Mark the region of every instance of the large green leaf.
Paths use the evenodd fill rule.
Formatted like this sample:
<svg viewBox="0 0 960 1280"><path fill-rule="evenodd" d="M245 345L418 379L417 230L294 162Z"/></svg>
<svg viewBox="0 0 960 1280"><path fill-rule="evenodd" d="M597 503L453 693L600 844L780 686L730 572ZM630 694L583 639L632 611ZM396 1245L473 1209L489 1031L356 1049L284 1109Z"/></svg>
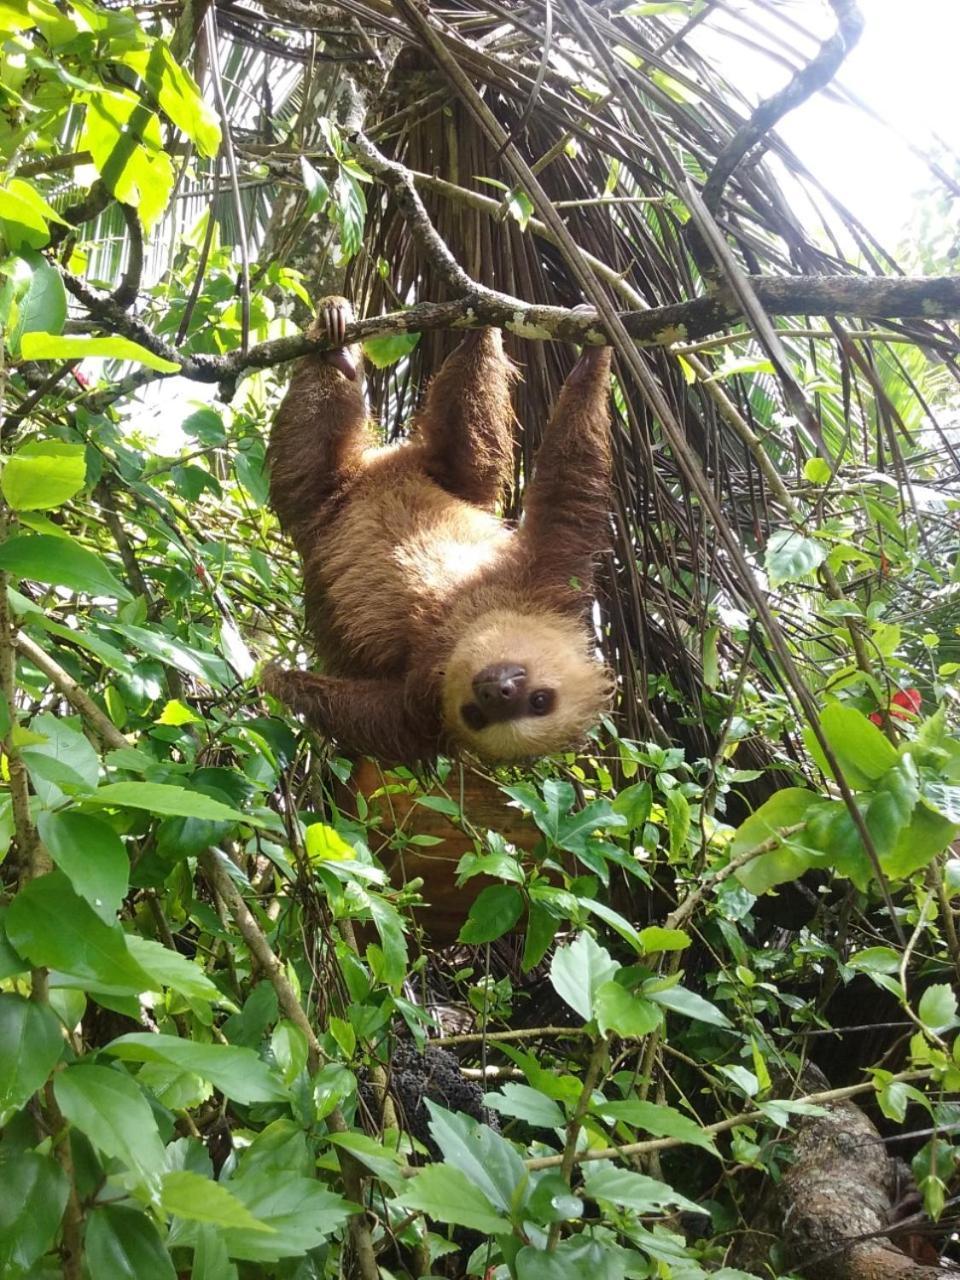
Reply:
<svg viewBox="0 0 960 1280"><path fill-rule="evenodd" d="M159 372L177 373L181 366L151 351L137 342L120 336L100 337L88 337L80 335L65 335L36 331L22 335L21 350L24 357L31 360L58 360L109 359L136 362Z"/></svg>
<svg viewBox="0 0 960 1280"><path fill-rule="evenodd" d="M88 1217L84 1241L87 1266L91 1277L108 1277L112 1280L176 1280L175 1268L153 1220L142 1210L120 1205L94 1207Z"/></svg>
<svg viewBox="0 0 960 1280"><path fill-rule="evenodd" d="M250 1049L237 1046L199 1043L166 1034L130 1033L112 1041L107 1047L108 1052L123 1060L165 1063L196 1074L207 1080L228 1097L239 1103L248 1103L286 1100L288 1095L279 1076Z"/></svg>
<svg viewBox="0 0 960 1280"><path fill-rule="evenodd" d="M18 355L22 336L26 333L39 330L59 334L62 330L67 314L66 291L59 271L40 254L31 250L23 250L20 256L30 273L28 283L17 301L17 317L9 338L11 351Z"/></svg>
<svg viewBox="0 0 960 1280"><path fill-rule="evenodd" d="M509 1219L499 1214L478 1185L459 1169L444 1162L428 1166L420 1171L398 1199L408 1209L421 1211L434 1220L464 1227L490 1235L508 1235L512 1229Z"/></svg>
<svg viewBox="0 0 960 1280"><path fill-rule="evenodd" d="M124 1070L83 1063L59 1071L54 1080L54 1093L63 1116L75 1126L105 1155L119 1160L153 1188L158 1186L158 1176L164 1167L164 1148L151 1107L139 1086Z"/></svg>
<svg viewBox="0 0 960 1280"><path fill-rule="evenodd" d="M75 591L94 596L105 596L121 600L132 599L130 591L115 577L100 557L69 538L42 534L20 534L7 539L0 547L0 566L16 577L68 588Z"/></svg>
<svg viewBox="0 0 960 1280"><path fill-rule="evenodd" d="M564 1001L587 1022L595 1016L597 993L604 984L612 980L620 966L588 933L581 933L569 946L557 949L551 962L550 979L554 988Z"/></svg>
<svg viewBox="0 0 960 1280"><path fill-rule="evenodd" d="M12 946L35 966L59 970L90 985L95 990L135 994L151 989L154 984L129 953L122 928L105 924L85 900L76 894L64 873L58 870L28 882L16 895L6 915L6 930Z"/></svg>
<svg viewBox="0 0 960 1280"><path fill-rule="evenodd" d="M492 1129L463 1114L455 1114L428 1100L426 1105L430 1115L430 1130L447 1163L458 1168L498 1211L508 1214L517 1207L518 1193L524 1200L529 1192L528 1177L521 1158L513 1146Z"/></svg>
<svg viewBox="0 0 960 1280"><path fill-rule="evenodd" d="M6 1151L0 1151L0 1275L13 1278L23 1275L52 1246L69 1193L69 1181L60 1166L52 1157L28 1151L17 1151L12 1148Z"/></svg>
<svg viewBox="0 0 960 1280"><path fill-rule="evenodd" d="M253 1262L270 1262L287 1257L299 1257L322 1244L329 1235L343 1227L351 1211L349 1202L327 1190L314 1178L303 1177L287 1170L277 1170L243 1174L224 1184L258 1222L257 1228L227 1227L221 1229L230 1257ZM269 1233L263 1231L264 1224L271 1229Z"/></svg>
<svg viewBox="0 0 960 1280"><path fill-rule="evenodd" d="M641 1213L661 1212L671 1206L676 1206L690 1212L708 1215L708 1211L674 1190L667 1184L656 1179L625 1169L604 1161L583 1165L583 1175L586 1192L592 1198L605 1200Z"/></svg>
<svg viewBox="0 0 960 1280"><path fill-rule="evenodd" d="M88 798L88 802L110 808L130 808L148 811L158 815L188 817L234 823L242 822L257 826L259 822L244 814L203 793L170 784L146 782L116 782L101 786Z"/></svg>
<svg viewBox="0 0 960 1280"><path fill-rule="evenodd" d="M52 440L27 442L8 458L0 475L0 490L11 508L22 511L55 508L67 501L83 487L86 474L86 457L83 445Z"/></svg>
<svg viewBox="0 0 960 1280"><path fill-rule="evenodd" d="M775 588L786 582L797 581L809 576L826 559L827 551L826 545L792 530L780 530L771 535L767 545L764 562L771 588Z"/></svg>
<svg viewBox="0 0 960 1280"><path fill-rule="evenodd" d="M460 932L459 942L475 945L495 940L510 931L519 919L523 911L524 901L522 895L516 887L508 885L490 885L483 889L471 906L468 917Z"/></svg>
<svg viewBox="0 0 960 1280"><path fill-rule="evenodd" d="M173 1171L164 1176L160 1199L162 1207L168 1213L194 1221L212 1223L221 1228L241 1228L256 1232L274 1233L274 1228L258 1220L224 1185L187 1170Z"/></svg>
<svg viewBox="0 0 960 1280"><path fill-rule="evenodd" d="M872 783L895 766L898 758L896 750L880 729L861 712L855 708L838 703L832 703L821 712L820 721L823 732L849 784L856 790L869 789ZM809 750L823 771L832 777L832 773L811 730L807 730L804 736Z"/></svg>
<svg viewBox="0 0 960 1280"><path fill-rule="evenodd" d="M70 811L51 812L45 811L38 814L38 831L53 860L68 877L75 891L84 898L105 922L113 923L128 889L129 877L129 862L122 842L110 825L97 817Z"/></svg>
<svg viewBox="0 0 960 1280"><path fill-rule="evenodd" d="M6 1124L12 1114L23 1106L35 1092L43 1086L62 1053L64 1045L63 1030L59 1021L48 1005L28 1000L13 992L2 992L0 996L0 1127Z"/></svg>

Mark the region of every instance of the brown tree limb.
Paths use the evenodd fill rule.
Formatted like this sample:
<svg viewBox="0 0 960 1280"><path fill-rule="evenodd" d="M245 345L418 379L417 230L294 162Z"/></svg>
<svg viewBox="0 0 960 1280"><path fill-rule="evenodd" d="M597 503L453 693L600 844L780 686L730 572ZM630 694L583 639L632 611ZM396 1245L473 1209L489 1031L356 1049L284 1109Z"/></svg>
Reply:
<svg viewBox="0 0 960 1280"><path fill-rule="evenodd" d="M765 310L772 316L854 316L876 322L910 319L943 320L960 319L960 276L899 278L811 276L806 277L747 276ZM455 328L498 327L530 340L561 341L579 344L603 344L609 336L606 325L589 311L530 305L494 291L482 291L471 281L470 291L455 301L440 303L423 302L401 312L363 319L348 326L344 340L351 344L390 334ZM327 338L311 339L298 335L274 339L224 356L198 355L184 357L143 324L73 277L65 278L68 289L108 331L126 336L165 358L180 362L176 374L201 383L234 385L248 372L272 367L329 346ZM625 332L641 347L659 347L699 340L743 322L743 314L732 293L723 287L714 295L645 310L620 313ZM146 369L89 398L95 409L152 381L174 375Z"/></svg>
<svg viewBox="0 0 960 1280"><path fill-rule="evenodd" d="M821 1114L796 1117L794 1134L789 1143L794 1159L778 1181L770 1185L738 1263L758 1272L765 1270L768 1241L773 1236L786 1251L785 1266L814 1280L925 1280L960 1276L955 1268L928 1267L915 1262L885 1236L892 1224L896 1187L896 1170L873 1123L850 1099L834 1098L823 1101ZM826 1084L820 1072L808 1065L802 1081L806 1086Z"/></svg>

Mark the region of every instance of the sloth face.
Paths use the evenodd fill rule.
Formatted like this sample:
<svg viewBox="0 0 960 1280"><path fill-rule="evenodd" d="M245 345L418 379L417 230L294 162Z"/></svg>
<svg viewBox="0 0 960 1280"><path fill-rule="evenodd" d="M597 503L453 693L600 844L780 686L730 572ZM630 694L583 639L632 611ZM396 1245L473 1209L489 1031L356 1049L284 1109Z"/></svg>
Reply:
<svg viewBox="0 0 960 1280"><path fill-rule="evenodd" d="M506 763L565 750L577 745L603 712L610 700L611 682L607 670L589 654L586 634L578 623L558 614L520 614L505 610L492 613L479 620L474 629L455 646L444 675L443 708L445 729L461 745L486 763Z"/></svg>

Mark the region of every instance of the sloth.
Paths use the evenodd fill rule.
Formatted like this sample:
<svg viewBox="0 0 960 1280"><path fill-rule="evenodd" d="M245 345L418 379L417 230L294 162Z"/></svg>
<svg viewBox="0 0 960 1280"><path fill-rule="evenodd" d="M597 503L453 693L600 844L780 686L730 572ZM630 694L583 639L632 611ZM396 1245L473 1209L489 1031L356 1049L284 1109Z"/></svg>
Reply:
<svg viewBox="0 0 960 1280"><path fill-rule="evenodd" d="M361 349L343 342L352 313L344 298L323 301L307 336L329 336L336 349L307 354L298 363L271 430L268 451L270 501L302 560L306 619L322 663L322 673L269 666L261 685L343 749L394 763L422 764L442 753L465 753L487 764L515 762L576 747L608 706L612 690L611 674L597 658L591 625L595 555L608 541L611 462L609 408L610 352L608 347L586 347L562 388L524 495L522 521L514 528L495 513L512 473L512 384L517 376L496 329L471 330L433 379L405 443L376 448L363 394Z"/></svg>

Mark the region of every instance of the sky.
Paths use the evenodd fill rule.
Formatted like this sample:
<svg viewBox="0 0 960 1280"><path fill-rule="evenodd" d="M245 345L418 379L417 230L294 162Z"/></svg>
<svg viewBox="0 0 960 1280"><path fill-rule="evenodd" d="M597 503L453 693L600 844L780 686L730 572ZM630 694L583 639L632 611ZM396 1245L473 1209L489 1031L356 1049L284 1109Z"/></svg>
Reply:
<svg viewBox="0 0 960 1280"><path fill-rule="evenodd" d="M866 27L860 41L845 61L837 79L914 143L927 149L936 146L935 132L955 152L960 153L960 0L859 0ZM932 186L929 170L891 130L871 120L864 112L819 93L783 119L777 130L808 168L889 247L894 248L908 230L917 192ZM753 100L786 83L786 71L726 40L712 44L726 74L736 67L741 88ZM783 12L808 28L815 15L822 35L831 28L830 12L823 0L778 0ZM762 11L745 0L734 0L735 7L751 19L759 42L765 37L755 28ZM775 23L770 26L794 42L795 37ZM734 27L724 16L710 25Z"/></svg>

